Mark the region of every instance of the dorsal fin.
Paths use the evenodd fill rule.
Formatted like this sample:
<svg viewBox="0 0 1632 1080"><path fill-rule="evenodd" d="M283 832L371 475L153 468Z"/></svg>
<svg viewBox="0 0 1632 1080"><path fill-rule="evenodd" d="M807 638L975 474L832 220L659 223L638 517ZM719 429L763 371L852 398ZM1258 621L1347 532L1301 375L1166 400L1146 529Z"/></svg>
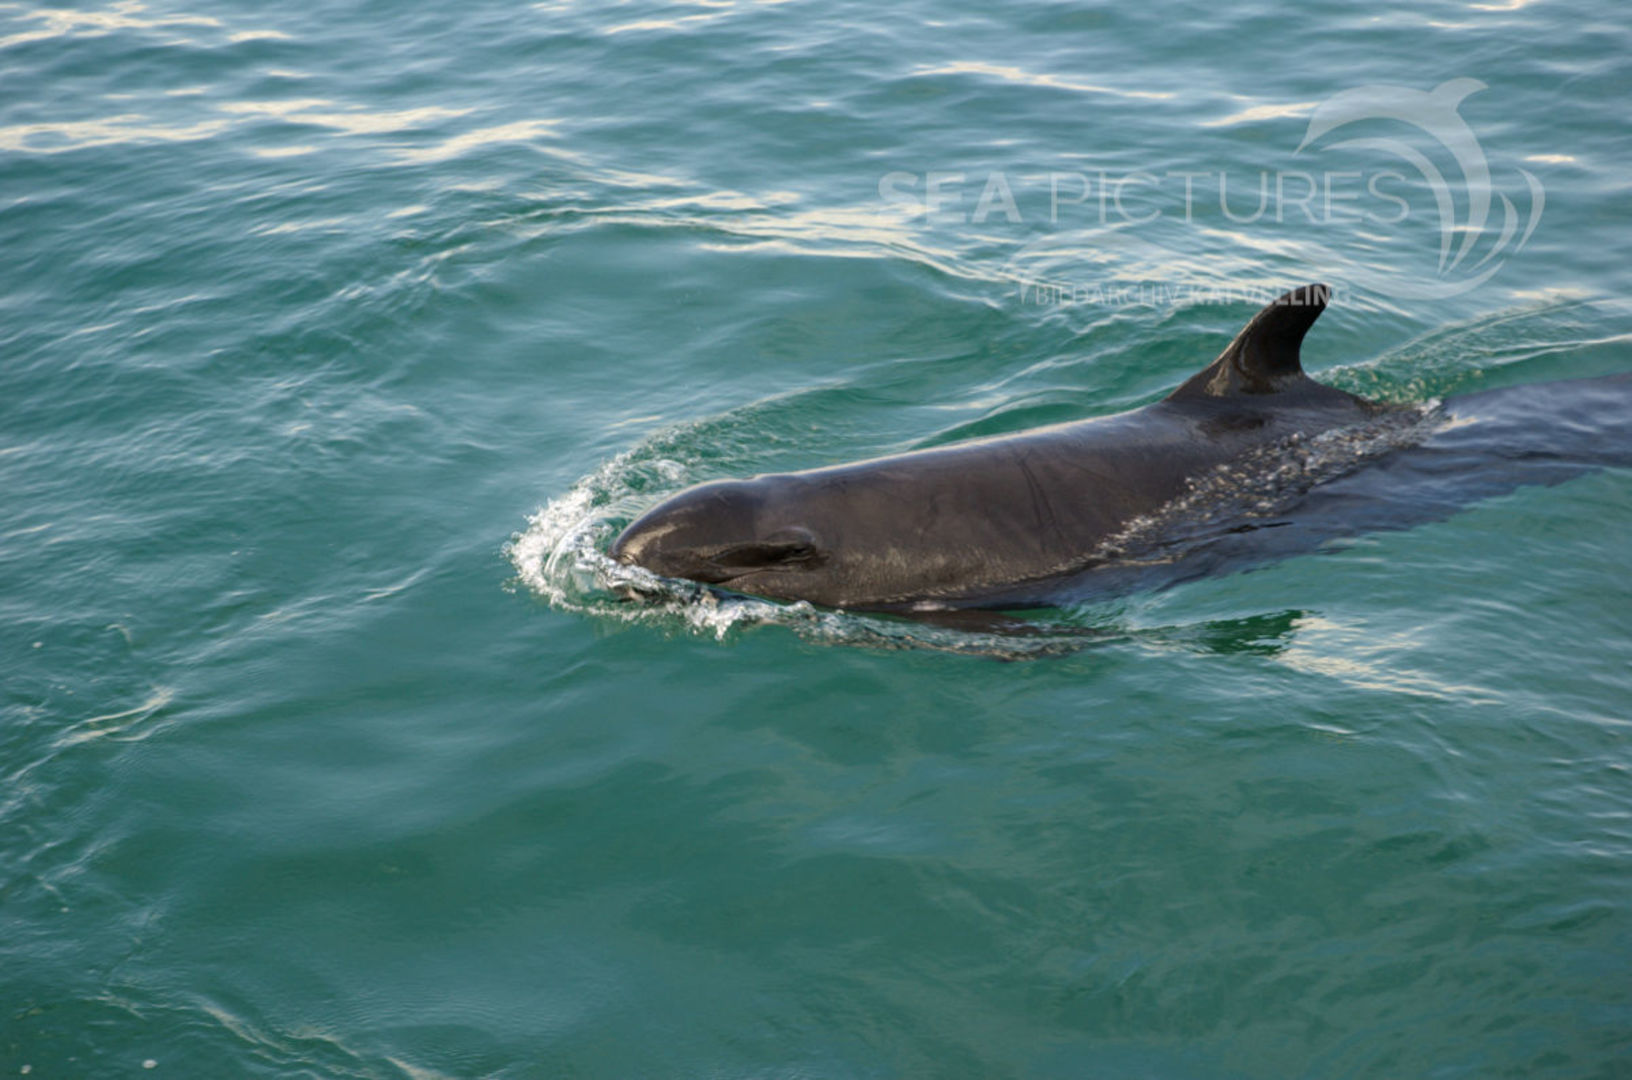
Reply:
<svg viewBox="0 0 1632 1080"><path fill-rule="evenodd" d="M1267 394L1289 389L1305 380L1300 363L1300 345L1306 333L1324 309L1330 297L1330 286L1312 283L1286 293L1261 309L1214 362L1173 391L1168 400L1204 397L1220 398L1240 394Z"/></svg>

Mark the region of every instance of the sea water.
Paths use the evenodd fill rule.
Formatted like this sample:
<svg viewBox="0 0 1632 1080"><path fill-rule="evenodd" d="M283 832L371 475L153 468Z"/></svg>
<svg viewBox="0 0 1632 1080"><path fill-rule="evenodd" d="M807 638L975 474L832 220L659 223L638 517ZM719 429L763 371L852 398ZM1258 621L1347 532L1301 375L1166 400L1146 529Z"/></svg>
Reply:
<svg viewBox="0 0 1632 1080"><path fill-rule="evenodd" d="M1364 534L1264 566L1043 612L1044 642L679 590L643 604L598 580L595 559L620 523L694 481L817 466L1118 411L1154 401L1211 359L1269 294L1317 280L1335 291L1303 354L1316 378L1398 404L1632 369L1632 216L1626 212L1632 25L1616 0L1387 3L748 2L246 4L126 0L0 10L0 1074L41 1077L463 1077L1612 1078L1632 1070L1632 607L1626 582L1632 475L1614 468L1494 497L1413 529Z"/></svg>

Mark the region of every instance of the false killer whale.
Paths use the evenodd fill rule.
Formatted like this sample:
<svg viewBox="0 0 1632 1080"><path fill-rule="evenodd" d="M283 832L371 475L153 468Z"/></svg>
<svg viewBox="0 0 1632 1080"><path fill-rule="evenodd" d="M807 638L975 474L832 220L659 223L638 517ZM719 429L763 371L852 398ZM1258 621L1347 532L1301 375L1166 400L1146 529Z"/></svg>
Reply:
<svg viewBox="0 0 1632 1080"><path fill-rule="evenodd" d="M1134 539L1168 524L1193 525L1197 515L1173 515L1172 508L1210 501L1243 510L1288 470L1285 452L1360 431L1388 450L1417 449L1417 457L1394 462L1401 476L1419 469L1419 490L1369 526L1383 529L1446 514L1443 473L1469 466L1467 437L1446 424L1431 432L1419 431L1426 408L1372 402L1307 378L1300 364L1301 341L1330 299L1330 287L1314 284L1289 291L1263 308L1213 362L1160 401L1125 413L831 467L701 484L672 497L628 524L609 550L617 562L739 593L842 609L894 612L1035 607L1056 602L1067 585L1095 574L1125 577L1155 562L1209 571L1229 562L1232 534L1291 524L1280 547L1313 546L1352 527L1331 527L1318 501L1306 518L1225 522L1201 543L1183 550L1142 560L1126 557ZM1475 449L1509 463L1486 478L1493 490L1563 478L1608 445L1617 464L1632 443L1625 405L1632 380L1623 375L1558 401L1560 411L1574 415L1578 446L1528 445L1521 431L1526 416L1494 392L1469 396L1467 414L1486 421L1486 436ZM1300 497L1325 478L1304 451L1293 474ZM1355 488L1340 467L1325 501L1352 508ZM1361 486L1360 496L1385 505L1389 495ZM1587 415L1610 435L1607 443L1592 436ZM1490 427L1508 440L1491 445Z"/></svg>

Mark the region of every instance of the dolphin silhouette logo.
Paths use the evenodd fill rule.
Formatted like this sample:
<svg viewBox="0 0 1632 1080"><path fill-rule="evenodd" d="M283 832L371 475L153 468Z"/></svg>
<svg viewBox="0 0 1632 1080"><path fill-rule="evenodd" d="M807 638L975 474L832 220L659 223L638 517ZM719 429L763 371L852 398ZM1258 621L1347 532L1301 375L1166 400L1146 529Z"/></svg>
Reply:
<svg viewBox="0 0 1632 1080"><path fill-rule="evenodd" d="M1392 154L1416 169L1434 196L1440 221L1439 274L1443 278L1457 270L1487 232L1493 191L1489 164L1480 142L1459 111L1463 101L1488 86L1475 78L1456 78L1426 92L1405 87L1382 85L1363 86L1339 93L1315 108L1297 154L1336 130L1365 121L1391 121L1411 125L1433 138L1458 166L1467 201L1467 215L1459 220L1453 186L1430 157L1404 139L1389 137L1354 138L1329 145L1335 149L1374 150ZM1413 297L1436 299L1467 292L1488 280L1529 241L1542 216L1546 194L1539 180L1527 170L1518 170L1529 188L1529 214L1519 235L1519 211L1505 193L1495 191L1504 211L1500 234L1485 255L1463 271L1467 275L1426 290L1419 286L1410 290Z"/></svg>

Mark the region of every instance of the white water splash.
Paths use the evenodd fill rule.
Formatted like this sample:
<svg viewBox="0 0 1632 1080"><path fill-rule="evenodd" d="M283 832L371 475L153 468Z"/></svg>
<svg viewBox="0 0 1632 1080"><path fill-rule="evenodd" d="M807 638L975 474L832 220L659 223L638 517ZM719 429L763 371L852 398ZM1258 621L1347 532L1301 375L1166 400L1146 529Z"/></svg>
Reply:
<svg viewBox="0 0 1632 1080"><path fill-rule="evenodd" d="M604 552L623 522L634 516L636 502L650 499L654 487L659 497L687 486L692 470L672 458L654 455L654 450L673 441L669 431L611 459L529 517L527 529L514 535L505 550L523 586L558 609L633 622L682 623L693 631L707 632L722 640L738 624L782 620L781 613L802 607L815 614L808 604L784 606L753 598L724 596L694 583L662 578L640 567L619 564Z"/></svg>

